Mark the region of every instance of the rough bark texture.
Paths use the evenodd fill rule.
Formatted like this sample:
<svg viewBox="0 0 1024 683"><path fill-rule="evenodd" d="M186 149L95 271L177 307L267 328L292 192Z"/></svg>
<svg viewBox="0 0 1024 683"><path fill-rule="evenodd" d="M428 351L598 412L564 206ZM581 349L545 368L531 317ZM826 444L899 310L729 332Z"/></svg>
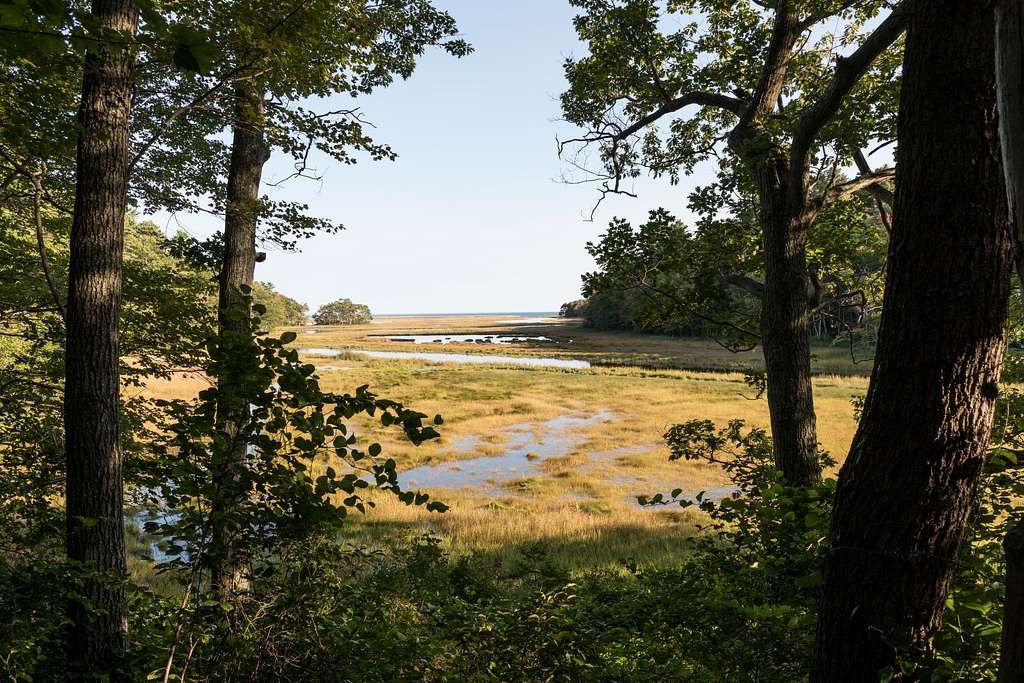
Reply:
<svg viewBox="0 0 1024 683"><path fill-rule="evenodd" d="M122 459L119 428L119 316L129 145L128 133L134 60L132 49L108 50L102 47L87 54L78 122L76 199L70 241L69 291L67 308L66 381L65 400L67 553L70 560L82 563L104 578L84 582L84 596L92 605L95 614L73 599L69 605L68 663L73 676L108 673L124 651L127 619L123 581L126 571L123 526ZM91 10L100 24L129 36L134 35L139 17L133 2L122 0L95 0Z"/></svg>
<svg viewBox="0 0 1024 683"><path fill-rule="evenodd" d="M999 683L1015 683L1024 680L1024 520L1017 523L1006 536L1004 544L1007 565L1005 598L999 676Z"/></svg>
<svg viewBox="0 0 1024 683"><path fill-rule="evenodd" d="M219 300L220 322L222 329L245 329L238 321L229 320L226 314L237 301L237 290L242 285L253 285L256 257L256 230L258 219L259 188L264 164L268 158L262 126L264 106L262 96L243 85L236 89L232 147L227 188L227 204L224 235L224 253L219 280Z"/></svg>
<svg viewBox="0 0 1024 683"><path fill-rule="evenodd" d="M1002 361L1012 250L996 123L993 15L984 0L931 0L918 4L909 19L899 120L898 176L884 303L876 361L861 423L840 476L833 519L833 549L826 561L813 676L814 681L877 681L880 670L893 664L896 652L887 642L910 639L912 646L925 651L941 619L956 550L960 542L985 455Z"/></svg>
<svg viewBox="0 0 1024 683"><path fill-rule="evenodd" d="M758 170L763 257L765 268L765 289L762 312L762 345L768 379L767 390L775 462L789 483L796 485L811 485L821 480L817 455L816 420L813 402L810 361L809 312L808 281L805 249L807 230L794 218L786 200L786 184L790 174L783 156L779 154L765 162Z"/></svg>
<svg viewBox="0 0 1024 683"><path fill-rule="evenodd" d="M224 237L224 251L219 280L219 320L221 336L249 333L248 310L240 305L240 287L253 285L256 257L256 230L258 219L259 191L263 166L269 156L264 140L263 125L263 94L254 92L245 84L236 89L232 150L229 170ZM211 550L211 580L215 591L222 602L232 602L243 581L235 552L231 522L227 521L215 526ZM212 504L230 520L230 511L238 497L246 494L235 486L238 470L245 466L245 445L240 443L218 468L218 495ZM233 380L222 377L221 386L222 397L218 409L219 429L231 436L237 433L237 425L243 418L248 406L232 394Z"/></svg>
<svg viewBox="0 0 1024 683"><path fill-rule="evenodd" d="M775 463L790 484L811 485L820 480L817 452L816 424L810 371L809 304L805 249L806 229L799 221L804 209L806 177L802 169L791 169L785 151L762 130L772 115L786 82L788 67L795 44L801 34L799 13L792 3L781 2L776 12L762 76L752 100L729 138L731 149L749 165L756 177L765 278L761 326L763 354L766 362L767 392Z"/></svg>

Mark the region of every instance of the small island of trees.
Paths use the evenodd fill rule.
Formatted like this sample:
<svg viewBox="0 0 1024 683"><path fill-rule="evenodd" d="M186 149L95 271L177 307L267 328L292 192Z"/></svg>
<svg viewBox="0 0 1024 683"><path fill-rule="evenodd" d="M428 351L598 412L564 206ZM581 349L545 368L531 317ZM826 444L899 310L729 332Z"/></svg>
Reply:
<svg viewBox="0 0 1024 683"><path fill-rule="evenodd" d="M323 305L312 317L316 325L353 325L366 324L372 321L373 317L368 305L353 303L348 297Z"/></svg>

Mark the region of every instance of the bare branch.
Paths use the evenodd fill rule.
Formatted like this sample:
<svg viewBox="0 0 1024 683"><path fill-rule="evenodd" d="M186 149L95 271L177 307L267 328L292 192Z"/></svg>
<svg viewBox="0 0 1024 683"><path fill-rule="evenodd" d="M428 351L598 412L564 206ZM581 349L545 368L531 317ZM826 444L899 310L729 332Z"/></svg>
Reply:
<svg viewBox="0 0 1024 683"><path fill-rule="evenodd" d="M809 201L807 208L812 217L833 202L858 192L867 191L874 185L893 180L896 174L896 168L884 168L870 174L865 174L846 182L834 185L818 196Z"/></svg>
<svg viewBox="0 0 1024 683"><path fill-rule="evenodd" d="M50 264L45 245L41 211L43 193L42 178L41 172L32 176L31 180L35 191L34 195L33 212L37 247L47 284L61 318L66 321L66 310L57 287Z"/></svg>
<svg viewBox="0 0 1024 683"><path fill-rule="evenodd" d="M606 137L613 140L622 140L636 133L665 116L692 105L697 105L722 109L737 115L742 116L747 106L741 101L733 97L719 94L699 92L688 92L667 102L667 103L614 134Z"/></svg>
<svg viewBox="0 0 1024 683"><path fill-rule="evenodd" d="M66 311L59 294L49 261L45 246L41 207L44 194L42 179L45 172L45 164L41 170L34 171L30 169L5 150L0 147L0 156L32 184L34 190L33 197L33 217L37 247L47 284L62 319L66 320Z"/></svg>
<svg viewBox="0 0 1024 683"><path fill-rule="evenodd" d="M874 184L865 189L874 198L879 214L879 218L887 233L891 235L892 229L891 217L886 205L891 208L894 204L894 193L882 184ZM873 174L873 171L867 159L861 150L857 150L854 156L855 162L861 175Z"/></svg>

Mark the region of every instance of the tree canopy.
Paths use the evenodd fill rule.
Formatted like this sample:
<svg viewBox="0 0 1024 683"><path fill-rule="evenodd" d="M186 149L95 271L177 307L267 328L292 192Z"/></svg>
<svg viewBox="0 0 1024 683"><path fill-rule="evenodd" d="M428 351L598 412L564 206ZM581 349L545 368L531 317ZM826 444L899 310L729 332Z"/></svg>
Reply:
<svg viewBox="0 0 1024 683"><path fill-rule="evenodd" d="M350 299L344 298L321 306L312 316L316 325L356 325L369 323L372 319L372 315L368 306L364 304L355 304Z"/></svg>

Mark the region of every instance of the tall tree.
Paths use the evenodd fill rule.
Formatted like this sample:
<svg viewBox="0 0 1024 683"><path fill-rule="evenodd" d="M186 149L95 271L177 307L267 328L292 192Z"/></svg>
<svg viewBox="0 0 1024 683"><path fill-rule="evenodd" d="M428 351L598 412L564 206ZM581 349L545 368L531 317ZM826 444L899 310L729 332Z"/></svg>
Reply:
<svg viewBox="0 0 1024 683"><path fill-rule="evenodd" d="M1014 230L1015 259L1021 287L1024 294L1024 2L1020 0L1002 0L996 4L996 60L997 94L1001 143L1010 213ZM1007 534L1004 544L1007 565L1006 590L999 677L1000 683L1007 683L1024 678L1024 519L1018 519L1014 528Z"/></svg>
<svg viewBox="0 0 1024 683"><path fill-rule="evenodd" d="M860 425L839 478L832 524L834 546L826 561L813 678L817 681L877 681L881 670L896 663L897 643L924 652L940 622L954 564L985 457L1002 362L1012 256L1012 245L996 124L993 11L984 0L931 0L917 4L909 18L899 116L898 174L883 310L876 361Z"/></svg>
<svg viewBox="0 0 1024 683"><path fill-rule="evenodd" d="M94 0L91 11L101 31L86 55L78 124L75 206L70 239L64 417L65 422L67 546L68 557L96 574L84 582L82 598L70 602L69 662L74 669L94 673L109 671L124 649L127 618L123 582L126 567L123 521L122 456L120 442L119 384L119 319L129 153L129 123L135 54L132 42L138 28L139 10L131 0Z"/></svg>
<svg viewBox="0 0 1024 683"><path fill-rule="evenodd" d="M692 203L712 214L734 207L734 196L751 197L750 210L758 216L764 272L760 333L768 378L767 393L776 461L790 484L812 484L820 479L810 365L809 319L822 287L806 262L807 234L824 209L840 200L893 179L892 168L866 173L845 182L835 170L851 165L861 146L888 133L892 119L885 111L894 90L888 49L899 39L905 24L905 7L898 3L863 40L856 29L878 14L884 3L827 3L700 0L667 3L668 11L699 13L703 23L687 23L674 33L664 33L662 5L654 0L572 0L586 12L575 20L578 34L589 44L591 55L566 65L570 88L561 99L567 120L588 130L584 136L561 145L599 146L604 168L587 176L602 183L603 193L626 192L623 183L644 169L676 179L710 157L720 159L720 182L695 196ZM842 30L826 31L821 23L838 18ZM680 112L696 109L690 117L676 117ZM749 283L736 279L737 286L750 290ZM656 130L658 123L667 124L667 133Z"/></svg>
<svg viewBox="0 0 1024 683"><path fill-rule="evenodd" d="M296 159L296 176L307 175L310 152L315 148L342 162L352 163L351 150L361 150L378 159L395 157L388 147L374 143L365 133L357 108L316 112L291 103L345 94L355 97L411 75L419 57L429 46L438 46L455 55L467 54L469 46L455 38L455 21L426 0L388 0L370 5L359 1L316 0L283 10L278 4L255 0L241 0L212 6L199 2L214 43L221 45L234 90L228 106L232 139L222 207L225 217L219 272L219 315L221 335L248 335L250 327L248 293L253 284L259 238L288 247L315 229L339 229L327 221L306 220L303 206L285 206L283 211L260 194L263 168L275 147ZM216 531L210 559L212 577L224 601L230 599L240 581L238 564L232 559L232 543L237 534L228 524ZM232 484L238 468L244 465L244 447L239 443L235 457L224 462L214 505L227 510L248 494ZM227 439L234 440L246 408L230 390L223 391L218 420ZM223 390L236 380L228 373L220 378Z"/></svg>

